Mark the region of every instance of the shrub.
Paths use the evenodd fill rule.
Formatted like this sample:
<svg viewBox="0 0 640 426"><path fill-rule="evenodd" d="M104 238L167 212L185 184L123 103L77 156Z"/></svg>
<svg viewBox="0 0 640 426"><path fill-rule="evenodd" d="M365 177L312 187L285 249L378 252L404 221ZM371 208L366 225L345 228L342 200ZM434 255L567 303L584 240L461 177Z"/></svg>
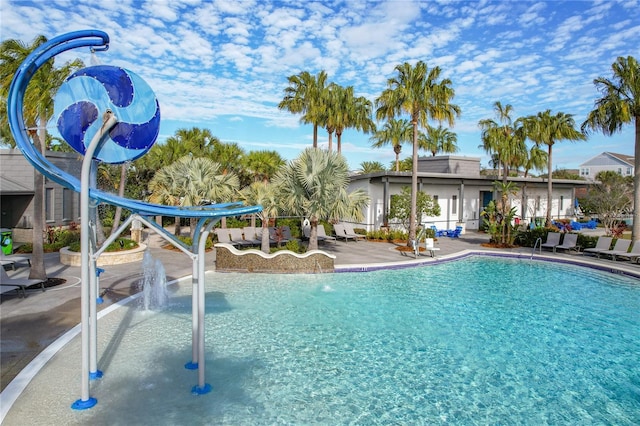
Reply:
<svg viewBox="0 0 640 426"><path fill-rule="evenodd" d="M126 238L118 238L110 244L103 252L115 252L135 249L139 246L137 242ZM69 250L75 252L80 252L81 248L80 241L73 243L69 245Z"/></svg>

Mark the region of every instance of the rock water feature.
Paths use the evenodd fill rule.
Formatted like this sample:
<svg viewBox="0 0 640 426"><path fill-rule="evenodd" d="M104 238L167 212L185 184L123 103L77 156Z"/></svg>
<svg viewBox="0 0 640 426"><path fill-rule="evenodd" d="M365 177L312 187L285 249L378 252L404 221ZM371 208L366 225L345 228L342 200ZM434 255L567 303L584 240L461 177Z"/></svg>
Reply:
<svg viewBox="0 0 640 426"><path fill-rule="evenodd" d="M143 288L142 305L145 310L156 310L161 309L166 305L168 297L167 282L165 269L160 259L154 259L149 250L145 250L143 257L143 269L142 290Z"/></svg>

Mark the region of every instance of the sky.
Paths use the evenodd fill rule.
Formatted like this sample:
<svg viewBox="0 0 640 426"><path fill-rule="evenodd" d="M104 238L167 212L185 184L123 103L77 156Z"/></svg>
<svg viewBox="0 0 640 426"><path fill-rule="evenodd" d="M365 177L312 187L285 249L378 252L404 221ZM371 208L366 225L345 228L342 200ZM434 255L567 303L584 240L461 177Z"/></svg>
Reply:
<svg viewBox="0 0 640 426"><path fill-rule="evenodd" d="M442 78L450 78L461 113L450 130L457 134L459 151L456 155L480 158L482 167L488 167L488 157L482 149L478 121L496 118L493 108L495 101L512 105L514 118L535 114L548 109L573 115L578 128L600 95L592 81L599 77L612 78L611 66L618 56L640 56L640 0L610 1L357 1L281 1L247 0L215 1L185 0L87 0L43 1L1 0L0 5L0 40L16 39L29 43L39 34L51 38L71 30L98 29L110 34L110 48L92 58L88 49L78 49L59 56L60 61L80 58L86 64L98 63L126 68L141 76L153 89L160 104L162 119L158 144L175 134L177 129L197 127L209 130L223 142L235 142L246 151L276 150L286 159L292 159L312 143L312 126L300 123L300 116L278 109L289 76L305 71L315 74L325 69L329 81L354 88L355 95L374 101L387 86L387 79L396 76L396 65L424 61L429 68L440 67ZM580 164L604 151L634 155L634 127L630 124L613 137L591 132L587 142L558 142L553 147L553 169L577 169ZM391 147L371 148L370 136L348 128L342 137L342 151L354 171L364 161L379 161L389 168L395 156ZM327 132L319 129L319 144L327 146ZM400 158L410 157L411 146L405 146Z"/></svg>

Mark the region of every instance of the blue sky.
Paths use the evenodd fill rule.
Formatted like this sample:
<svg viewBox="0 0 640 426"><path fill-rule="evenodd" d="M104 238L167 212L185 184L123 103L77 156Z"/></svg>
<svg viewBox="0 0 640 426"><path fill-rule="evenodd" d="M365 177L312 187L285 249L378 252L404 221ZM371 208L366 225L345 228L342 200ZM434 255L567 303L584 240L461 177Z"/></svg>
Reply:
<svg viewBox="0 0 640 426"><path fill-rule="evenodd" d="M110 49L97 57L100 63L131 69L145 79L154 90L160 102L162 117L159 144L179 128L206 127L224 142L236 142L245 150L273 149L289 160L312 143L312 127L299 123L299 117L277 109L289 76L306 70L314 74L324 68L330 80L344 86L353 85L356 94L374 101L384 89L397 64L421 60L442 69L442 76L451 79L462 114L452 129L458 136L459 155L481 158L483 167L488 165L486 154L480 148L479 119L494 118L493 105L495 101L513 105L515 118L547 110L573 114L578 126L583 122L598 95L592 80L600 76L611 78L611 65L619 55L640 58L640 4L639 0L611 1L357 1L235 1L165 0L159 1L113 0L23 1L3 0L0 6L2 40L14 38L30 43L38 33L50 38L68 31L92 28L106 31L111 37ZM593 133L587 142L565 142L554 145L554 168L573 168L603 151L633 155L634 138L631 124L612 138ZM395 156L391 148L371 149L368 135L347 129L343 135L343 153L354 170L363 161L379 161L388 167ZM61 55L63 60L78 57L89 65L92 59L87 49ZM327 145L326 131L319 130L320 143ZM409 156L411 149L406 146L401 157Z"/></svg>

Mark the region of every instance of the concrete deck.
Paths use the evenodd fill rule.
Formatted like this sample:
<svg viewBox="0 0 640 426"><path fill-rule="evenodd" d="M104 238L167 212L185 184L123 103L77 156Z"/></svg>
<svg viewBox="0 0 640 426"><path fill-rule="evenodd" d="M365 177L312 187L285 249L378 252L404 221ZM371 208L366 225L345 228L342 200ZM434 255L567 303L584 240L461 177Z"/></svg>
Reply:
<svg viewBox="0 0 640 426"><path fill-rule="evenodd" d="M1 294L0 321L1 345L0 350L1 370L0 389L4 389L21 370L46 347L80 322L80 268L60 264L58 252L44 255L48 276L67 279L65 284L42 291L38 290L28 291L26 299L13 292ZM336 256L336 270L366 270L381 267L393 267L433 261L426 253L415 259L412 253L404 254L397 250L395 244L378 242L342 242L321 244L320 248ZM102 310L127 297L138 292L142 276L142 265L139 261L130 263L106 267L100 278L100 286L104 301L97 309ZM169 281L192 275L192 265L185 254L161 248L164 242L155 234L145 240L153 257L162 261ZM468 231L457 239L442 237L437 240L437 258L444 258L468 251L487 251L481 244L488 241L488 235ZM570 259L581 260L607 268L618 268L636 275L640 274L640 266L624 262L615 262L572 254L552 254L547 251L546 256L556 259ZM26 278L29 269L24 267L14 271L8 271L9 276ZM531 247L503 251L524 256L531 256ZM209 253L206 260L207 270L215 270L214 253Z"/></svg>

